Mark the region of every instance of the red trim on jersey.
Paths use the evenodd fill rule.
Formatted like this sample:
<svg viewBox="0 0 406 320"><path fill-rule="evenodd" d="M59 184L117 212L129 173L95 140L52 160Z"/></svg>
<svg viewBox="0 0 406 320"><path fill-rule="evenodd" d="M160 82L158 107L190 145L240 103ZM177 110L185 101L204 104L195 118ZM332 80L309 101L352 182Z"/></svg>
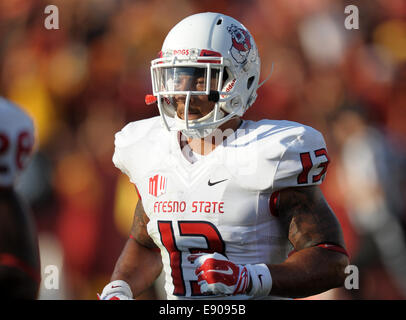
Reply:
<svg viewBox="0 0 406 320"><path fill-rule="evenodd" d="M200 286L199 286L197 281L192 281L194 280L190 281L191 287L191 293L192 291L191 295L194 296L201 296L202 294L200 288Z"/></svg>
<svg viewBox="0 0 406 320"><path fill-rule="evenodd" d="M342 247L337 245L326 243L322 243L324 244L319 244L315 246L318 247L333 251L341 253L349 257L349 255L347 251ZM288 253L288 257L289 257L298 251L294 250L292 250L292 251Z"/></svg>
<svg viewBox="0 0 406 320"><path fill-rule="evenodd" d="M139 191L136 185L134 184L138 198L140 199L138 200L142 200L141 196L140 195Z"/></svg>
<svg viewBox="0 0 406 320"><path fill-rule="evenodd" d="M275 192L270 195L269 205L270 211L273 216L278 217L279 215L279 213L277 207L277 203L279 195L279 192Z"/></svg>
<svg viewBox="0 0 406 320"><path fill-rule="evenodd" d="M171 271L172 283L174 287L173 295L179 295L183 296L186 292L182 270L182 253L177 247L175 239L174 232L172 228L172 221L158 221L158 230L160 234L161 238L161 242L166 249L169 255Z"/></svg>
<svg viewBox="0 0 406 320"><path fill-rule="evenodd" d="M300 153L300 157L303 169L303 171L298 175L297 179L297 183L300 184L307 184L308 182L308 177L309 173L313 166L312 160L309 152L304 152L306 153Z"/></svg>
<svg viewBox="0 0 406 320"><path fill-rule="evenodd" d="M0 253L0 266L2 266L14 268L18 269L23 272L29 276L36 282L39 284L41 280L40 271L33 268L18 258L11 254L6 253L2 253L1 255Z"/></svg>
<svg viewBox="0 0 406 320"><path fill-rule="evenodd" d="M314 176L313 177L313 182L318 182L325 174L327 170L327 168L330 162L330 157L329 157L325 148L323 148L315 151L315 155L316 157L325 156L325 158L328 160L320 163L318 167L318 168L322 168L321 172L318 175Z"/></svg>

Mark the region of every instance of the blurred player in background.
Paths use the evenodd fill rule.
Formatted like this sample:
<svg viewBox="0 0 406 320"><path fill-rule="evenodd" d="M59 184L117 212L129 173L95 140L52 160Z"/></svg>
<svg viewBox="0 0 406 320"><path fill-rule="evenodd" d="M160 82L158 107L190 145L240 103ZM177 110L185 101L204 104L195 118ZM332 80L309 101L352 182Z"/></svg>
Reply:
<svg viewBox="0 0 406 320"><path fill-rule="evenodd" d="M19 196L15 190L16 179L26 166L31 154L34 141L34 127L31 118L17 106L9 101L0 97L0 290L1 299L37 299L40 282L40 264L37 238L30 210L24 200Z"/></svg>
<svg viewBox="0 0 406 320"><path fill-rule="evenodd" d="M401 159L390 140L378 129L368 124L368 115L362 105L347 105L336 111L332 128L341 149L341 157L340 180L344 195L343 200L348 209L350 218L360 238L362 250L352 256L352 262L360 269L361 279L360 289L350 293L361 294L368 288L368 270L374 265L382 264L390 278L403 296L406 297L406 255L405 236L401 218L401 186L400 182L403 175L401 163L397 159Z"/></svg>
<svg viewBox="0 0 406 320"><path fill-rule="evenodd" d="M165 289L168 299L269 299L303 297L312 295L343 285L348 259L340 225L319 188L325 176L329 160L323 136L314 129L294 122L266 120L257 121L241 120L245 112L256 100L260 71L260 60L255 42L248 30L238 21L225 15L214 13L202 13L185 18L171 30L165 40L158 59L152 61L151 68L153 95L146 98L147 103L157 102L161 116L130 123L116 135L113 163L136 185L139 195L131 234L117 263L109 284L105 287L99 299L132 299L151 286L163 268L165 275Z"/></svg>

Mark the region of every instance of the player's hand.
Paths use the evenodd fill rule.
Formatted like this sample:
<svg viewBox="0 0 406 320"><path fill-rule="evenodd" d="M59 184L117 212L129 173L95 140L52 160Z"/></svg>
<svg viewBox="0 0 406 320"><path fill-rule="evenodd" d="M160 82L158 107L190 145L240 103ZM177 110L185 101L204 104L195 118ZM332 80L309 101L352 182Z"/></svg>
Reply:
<svg viewBox="0 0 406 320"><path fill-rule="evenodd" d="M195 273L198 277L198 283L200 287L200 291L204 294L216 294L231 295L244 294L248 288L249 282L249 274L247 268L244 266L235 264L227 259L226 257L218 253L213 254L193 255L189 256L189 260L196 265Z"/></svg>
<svg viewBox="0 0 406 320"><path fill-rule="evenodd" d="M129 286L125 281L119 280L115 280L106 285L103 290L101 295L97 294L98 298L98 300L133 300L133 297L132 292Z"/></svg>

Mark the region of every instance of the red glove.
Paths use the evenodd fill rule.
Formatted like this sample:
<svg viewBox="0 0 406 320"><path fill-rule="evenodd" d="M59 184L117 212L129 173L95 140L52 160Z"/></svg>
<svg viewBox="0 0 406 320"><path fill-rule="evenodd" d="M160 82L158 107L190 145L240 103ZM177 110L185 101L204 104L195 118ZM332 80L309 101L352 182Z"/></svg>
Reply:
<svg viewBox="0 0 406 320"><path fill-rule="evenodd" d="M232 295L242 294L246 293L247 288L249 284L249 276L247 268L241 265L237 265L230 261L224 256L218 253L213 254L195 255L191 255L189 260L196 264L196 268L195 273L198 277L198 282L201 292L205 294L211 293L215 294Z"/></svg>

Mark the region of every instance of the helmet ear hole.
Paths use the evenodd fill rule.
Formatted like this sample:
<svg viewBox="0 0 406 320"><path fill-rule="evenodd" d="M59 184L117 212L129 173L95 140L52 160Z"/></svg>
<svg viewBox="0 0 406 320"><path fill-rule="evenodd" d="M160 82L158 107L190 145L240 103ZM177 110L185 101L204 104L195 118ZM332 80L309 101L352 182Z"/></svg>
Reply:
<svg viewBox="0 0 406 320"><path fill-rule="evenodd" d="M227 68L224 68L222 83L224 83L222 84L226 83L227 79L229 78L229 74L228 74L229 72Z"/></svg>
<svg viewBox="0 0 406 320"><path fill-rule="evenodd" d="M251 87L255 79L255 76L253 76L249 78L247 82L247 89L249 90Z"/></svg>

